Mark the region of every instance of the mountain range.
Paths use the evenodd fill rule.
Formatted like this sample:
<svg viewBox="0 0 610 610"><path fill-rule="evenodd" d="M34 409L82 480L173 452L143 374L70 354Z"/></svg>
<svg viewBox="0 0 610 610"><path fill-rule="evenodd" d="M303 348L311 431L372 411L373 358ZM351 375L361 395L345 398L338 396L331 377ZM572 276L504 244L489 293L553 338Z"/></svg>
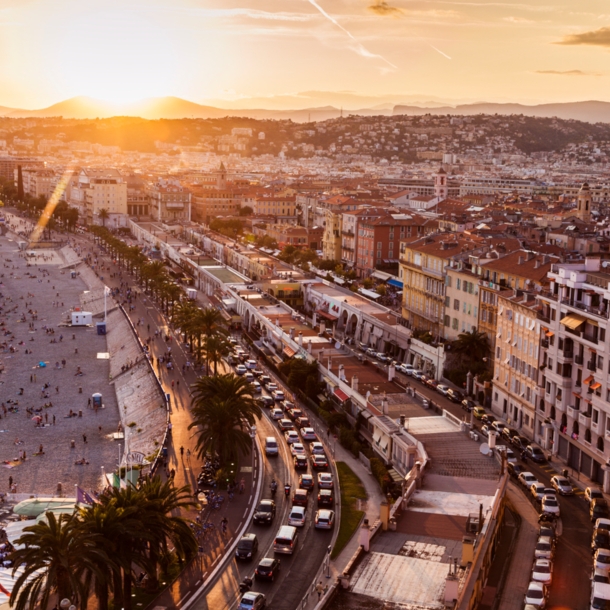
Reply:
<svg viewBox="0 0 610 610"><path fill-rule="evenodd" d="M106 118L117 116L132 116L147 119L180 119L185 118L212 119L226 117L244 117L259 119L291 120L297 122L321 121L349 114L364 116L447 114L465 116L479 114L497 114L501 115L520 114L533 117L555 117L595 123L599 122L610 123L610 102L590 101L528 105L512 103L489 103L485 102L453 105L442 105L436 100L420 105L410 105L385 103L379 98L370 98L366 101L378 101L374 106L357 109L343 110L332 105L288 109L250 108L223 108L195 103L181 98L168 96L147 99L124 105L113 104L87 97L74 97L42 109L34 110L0 107L0 116L15 118L46 117L63 117L67 119L83 119ZM321 97L303 95L303 101L317 100ZM289 105L295 104L292 97Z"/></svg>

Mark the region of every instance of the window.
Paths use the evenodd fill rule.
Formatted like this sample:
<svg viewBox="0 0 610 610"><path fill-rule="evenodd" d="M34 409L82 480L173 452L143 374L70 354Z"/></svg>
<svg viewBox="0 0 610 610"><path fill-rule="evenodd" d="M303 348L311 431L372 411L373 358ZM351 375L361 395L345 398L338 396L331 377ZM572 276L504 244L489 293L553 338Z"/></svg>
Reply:
<svg viewBox="0 0 610 610"><path fill-rule="evenodd" d="M458 325L459 323L457 318L453 318L452 322L452 326L453 330L458 330L459 326Z"/></svg>
<svg viewBox="0 0 610 610"><path fill-rule="evenodd" d="M445 299L445 307L450 307L451 303L451 298L448 296L446 296Z"/></svg>
<svg viewBox="0 0 610 610"><path fill-rule="evenodd" d="M456 281L456 289L459 290L461 289L461 279L458 278Z"/></svg>
<svg viewBox="0 0 610 610"><path fill-rule="evenodd" d="M449 315L445 315L444 318L444 326L449 327L450 325L450 320L451 320Z"/></svg>
<svg viewBox="0 0 610 610"><path fill-rule="evenodd" d="M459 311L460 307L460 301L458 299L454 299L454 310Z"/></svg>

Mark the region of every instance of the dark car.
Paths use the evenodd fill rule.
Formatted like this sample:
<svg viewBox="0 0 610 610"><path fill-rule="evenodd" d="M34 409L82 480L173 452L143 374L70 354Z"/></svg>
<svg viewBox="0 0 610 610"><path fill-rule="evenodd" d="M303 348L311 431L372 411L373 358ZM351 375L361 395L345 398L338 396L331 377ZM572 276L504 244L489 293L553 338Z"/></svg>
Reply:
<svg viewBox="0 0 610 610"><path fill-rule="evenodd" d="M448 399L457 404L460 404L463 400L464 398L462 393L457 390L452 389L454 388L449 388L446 395Z"/></svg>
<svg viewBox="0 0 610 610"><path fill-rule="evenodd" d="M547 461L546 457L542 450L538 447L533 446L528 444L525 451L528 458L537 463L543 463Z"/></svg>
<svg viewBox="0 0 610 610"><path fill-rule="evenodd" d="M308 491L312 491L315 487L315 482L314 477L310 474L304 474L299 477L299 489L305 489Z"/></svg>
<svg viewBox="0 0 610 610"><path fill-rule="evenodd" d="M294 408L287 411L286 412L287 417L294 421L299 418L304 416L304 414L302 410L298 408Z"/></svg>
<svg viewBox="0 0 610 610"><path fill-rule="evenodd" d="M269 408L274 406L275 402L273 398L265 395L266 396L261 396L258 400L262 403L264 407L268 407Z"/></svg>
<svg viewBox="0 0 610 610"><path fill-rule="evenodd" d="M258 548L258 540L255 534L250 533L245 535L239 540L235 554L237 559L244 560L252 560L256 553Z"/></svg>
<svg viewBox="0 0 610 610"><path fill-rule="evenodd" d="M555 533L554 522L542 522L539 528L539 536L546 536L555 541Z"/></svg>
<svg viewBox="0 0 610 610"><path fill-rule="evenodd" d="M305 416L300 416L302 417L298 417L295 421L297 428L301 429L302 428L311 427L310 420Z"/></svg>
<svg viewBox="0 0 610 610"><path fill-rule="evenodd" d="M599 518L608 518L609 516L608 505L605 499L601 498L597 498L591 501L590 508L590 514L591 522L595 522Z"/></svg>
<svg viewBox="0 0 610 610"><path fill-rule="evenodd" d="M463 409L469 412L471 412L474 408L476 406L473 400L468 399L464 399L461 401L461 405Z"/></svg>
<svg viewBox="0 0 610 610"><path fill-rule="evenodd" d="M271 377L267 375L261 375L258 380L261 385L264 386L268 383L272 381Z"/></svg>
<svg viewBox="0 0 610 610"><path fill-rule="evenodd" d="M266 557L259 562L259 564L255 570L255 580L268 580L273 581L280 570L281 563L279 559L272 557Z"/></svg>
<svg viewBox="0 0 610 610"><path fill-rule="evenodd" d="M508 473L516 478L518 478L518 477L520 473L525 471L525 470L520 464L516 463L509 462L507 465Z"/></svg>
<svg viewBox="0 0 610 610"><path fill-rule="evenodd" d="M606 530L600 529L596 529L593 533L591 544L591 549L594 554L599 548L610 549L610 533Z"/></svg>
<svg viewBox="0 0 610 610"><path fill-rule="evenodd" d="M498 419L493 415L489 413L485 413L483 414L482 414L480 419L482 423L484 423L490 425Z"/></svg>
<svg viewBox="0 0 610 610"><path fill-rule="evenodd" d="M308 502L308 491L305 489L296 489L293 495L293 505L302 506L307 506Z"/></svg>
<svg viewBox="0 0 610 610"><path fill-rule="evenodd" d="M519 435L518 431L514 429L508 427L504 427L503 431L502 429L502 434L503 438L512 443L512 440L514 437Z"/></svg>
<svg viewBox="0 0 610 610"><path fill-rule="evenodd" d="M312 468L315 470L328 470L328 461L325 455L314 455L312 458Z"/></svg>
<svg viewBox="0 0 610 610"><path fill-rule="evenodd" d="M261 501L254 512L253 519L254 523L258 524L262 524L269 525L272 523L276 513L276 506L274 500L265 499Z"/></svg>
<svg viewBox="0 0 610 610"><path fill-rule="evenodd" d="M426 385L433 389L436 389L439 384L439 382L432 378L428 378L426 381Z"/></svg>
<svg viewBox="0 0 610 610"><path fill-rule="evenodd" d="M334 501L333 490L329 489L321 489L318 494L317 500L318 506L330 506L330 507L334 506Z"/></svg>
<svg viewBox="0 0 610 610"><path fill-rule="evenodd" d="M295 470L307 470L308 468L308 460L306 456L304 455L296 455L293 459Z"/></svg>
<svg viewBox="0 0 610 610"><path fill-rule="evenodd" d="M526 438L522 436L517 435L512 437L512 443L516 448L519 452L525 451L526 448L530 445L530 441Z"/></svg>

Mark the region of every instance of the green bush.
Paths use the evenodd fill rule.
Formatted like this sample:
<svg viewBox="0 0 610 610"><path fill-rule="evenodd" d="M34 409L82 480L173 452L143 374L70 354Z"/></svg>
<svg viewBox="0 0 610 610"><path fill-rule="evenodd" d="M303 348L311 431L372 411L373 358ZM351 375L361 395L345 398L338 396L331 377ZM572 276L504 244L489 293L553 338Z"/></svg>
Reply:
<svg viewBox="0 0 610 610"><path fill-rule="evenodd" d="M387 490L388 484L391 480L388 474L387 469L385 465L381 459L374 457L370 459L370 463L371 469L373 475L377 480L380 486L384 492Z"/></svg>
<svg viewBox="0 0 610 610"><path fill-rule="evenodd" d="M354 457L358 457L359 453L361 449L361 445L357 438L355 431L348 427L342 426L339 430L339 440L342 446L351 451Z"/></svg>

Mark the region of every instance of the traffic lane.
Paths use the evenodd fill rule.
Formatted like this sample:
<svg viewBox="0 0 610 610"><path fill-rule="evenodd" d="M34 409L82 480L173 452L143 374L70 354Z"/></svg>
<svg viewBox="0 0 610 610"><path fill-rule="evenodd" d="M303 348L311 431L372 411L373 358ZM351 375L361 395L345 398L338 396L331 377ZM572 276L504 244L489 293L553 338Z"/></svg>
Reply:
<svg viewBox="0 0 610 610"><path fill-rule="evenodd" d="M589 518L588 505L581 496L558 496L561 510L561 535L559 536L553 564L554 571L552 584L550 590L549 602L552 606L561 607L565 606L579 608L586 607L589 601L590 587L590 577L593 563L590 547L590 542L592 534L592 525ZM544 464L538 464L529 460L523 466L535 475L540 482L550 487L550 479L555 473L549 473ZM534 501L529 490L524 490L538 511L540 510L539 504Z"/></svg>

